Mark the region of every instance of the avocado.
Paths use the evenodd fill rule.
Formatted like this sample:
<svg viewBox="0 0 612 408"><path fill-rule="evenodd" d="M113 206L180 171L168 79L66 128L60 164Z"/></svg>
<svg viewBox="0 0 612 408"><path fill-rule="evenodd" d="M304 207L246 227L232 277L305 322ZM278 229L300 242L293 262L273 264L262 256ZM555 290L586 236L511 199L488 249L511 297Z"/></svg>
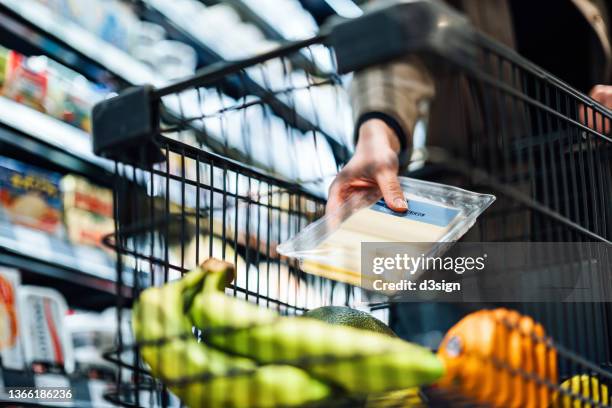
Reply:
<svg viewBox="0 0 612 408"><path fill-rule="evenodd" d="M367 330L388 335L392 337L398 336L385 324L368 313L347 307L343 306L324 306L310 310L304 314L304 317L308 317L332 324L341 325L359 329Z"/></svg>

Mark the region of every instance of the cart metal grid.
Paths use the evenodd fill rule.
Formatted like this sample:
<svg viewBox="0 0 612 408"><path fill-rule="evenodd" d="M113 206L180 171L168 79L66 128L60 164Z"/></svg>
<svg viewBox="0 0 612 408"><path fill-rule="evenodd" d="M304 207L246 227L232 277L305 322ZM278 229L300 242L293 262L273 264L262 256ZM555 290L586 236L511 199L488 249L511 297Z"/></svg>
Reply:
<svg viewBox="0 0 612 408"><path fill-rule="evenodd" d="M295 262L278 256L274 247L323 214L325 205L316 188L347 159L342 136L332 136L319 119L317 89L328 88L341 111L343 74L414 53L420 55L438 78L454 85L468 110L462 111L456 137L465 142L462 149L432 147L411 154L427 163L410 175L498 194L498 201L465 239L484 241L599 242L609 247L612 234L611 112L506 48L473 30L461 16L435 2L419 1L373 10L358 19L329 26L319 37L294 43L247 60L210 66L195 76L162 89L140 87L99 105L94 112L94 144L97 153L116 160L115 201L116 232L107 242L118 252L118 287L133 283L133 293L174 280L212 255L235 264L238 277L226 292L286 315L298 315L313 307L330 304L354 305L360 289L303 273ZM426 387L415 397L339 398L320 402L322 406L547 406L555 399L560 406L607 406L611 403L598 399L611 386L612 310L609 302L570 304L527 303L506 305L542 323L545 335L523 331L518 323L499 318L494 326L530 345L534 355L540 353L553 360L551 367L518 366L504 353L466 355L466 359L513 385L514 393L489 383L460 387ZM118 297L118 347L107 356L119 366L117 388L108 399L123 406L171 406L177 403L161 382L152 378L139 358L139 345L133 342L126 321L133 298ZM319 55L323 46L338 62L329 73L308 74L291 65L292 55ZM577 374L588 374L598 382L579 383L573 390L560 387L560 381ZM274 156L262 161L261 144L270 152L281 152L289 166L276 169ZM377 303L369 306L373 312L393 316L395 306ZM259 73L264 85L251 90L244 73ZM376 33L365 45L353 39L365 29ZM275 126L288 142L281 146L270 130ZM310 100L307 121L300 100L305 94ZM262 127L249 127L253 112L261 118ZM315 170L309 173L298 170L303 163ZM605 290L612 291L610 280L600 282ZM271 78L281 73L282 83L271 83ZM210 381L209 375L184 381ZM238 123L237 140L230 127ZM510 350L510 339L499 348Z"/></svg>

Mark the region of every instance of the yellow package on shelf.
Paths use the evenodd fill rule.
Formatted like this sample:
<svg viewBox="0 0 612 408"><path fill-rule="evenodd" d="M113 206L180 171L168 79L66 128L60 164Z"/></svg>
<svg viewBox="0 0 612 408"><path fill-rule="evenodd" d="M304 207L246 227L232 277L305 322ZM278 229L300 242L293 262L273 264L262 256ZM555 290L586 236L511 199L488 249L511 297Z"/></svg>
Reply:
<svg viewBox="0 0 612 408"><path fill-rule="evenodd" d="M358 286L366 286L361 274L361 244L367 242L411 243L409 248L414 256L429 255L442 243L455 242L473 226L478 216L496 199L491 195L476 193L450 186L402 177L400 179L409 210L403 213L394 212L385 205L384 201L377 197L355 198L348 201L336 212L326 216L311 224L291 239L278 247L278 251L283 255L299 259L303 270L311 274Z"/></svg>

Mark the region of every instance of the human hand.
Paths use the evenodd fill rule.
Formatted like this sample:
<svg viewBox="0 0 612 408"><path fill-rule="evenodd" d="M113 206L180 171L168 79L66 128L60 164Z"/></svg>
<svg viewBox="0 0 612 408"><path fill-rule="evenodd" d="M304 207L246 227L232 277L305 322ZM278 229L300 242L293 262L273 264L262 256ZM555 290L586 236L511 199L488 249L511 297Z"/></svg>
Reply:
<svg viewBox="0 0 612 408"><path fill-rule="evenodd" d="M327 213L334 212L350 197L357 195L365 196L375 194L383 197L388 207L395 211L403 212L408 209L398 178L400 143L394 131L383 121L379 119L371 119L366 121L360 126L358 143L353 157L339 173L330 187L328 200L326 208Z"/></svg>
<svg viewBox="0 0 612 408"><path fill-rule="evenodd" d="M604 116L598 113L595 113L595 118L593 117L594 113L593 109L589 108L585 109L581 107L579 113L580 121L590 128L600 133L610 134L610 119L605 118ZM593 99L609 109L612 109L612 86L608 85L597 85L590 91L589 96ZM586 120L585 117L585 110L586 112Z"/></svg>

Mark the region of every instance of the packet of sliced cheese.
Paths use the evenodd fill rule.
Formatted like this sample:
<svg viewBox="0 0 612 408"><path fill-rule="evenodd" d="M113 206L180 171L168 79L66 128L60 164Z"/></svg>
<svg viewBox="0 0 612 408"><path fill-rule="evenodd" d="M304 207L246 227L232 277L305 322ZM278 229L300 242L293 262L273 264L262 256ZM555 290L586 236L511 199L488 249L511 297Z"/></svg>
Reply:
<svg viewBox="0 0 612 408"><path fill-rule="evenodd" d="M386 206L383 200L375 196L351 198L334 213L328 214L305 228L294 237L278 246L277 251L283 255L299 259L303 270L308 273L357 286L363 285L360 268L362 242L385 242L412 243L410 250L414 256L425 255L441 255L440 250L447 247L449 242L458 241L473 225L478 217L495 199L494 195L476 193L451 186L404 177L399 178L408 206L408 211L403 213L395 212Z"/></svg>

